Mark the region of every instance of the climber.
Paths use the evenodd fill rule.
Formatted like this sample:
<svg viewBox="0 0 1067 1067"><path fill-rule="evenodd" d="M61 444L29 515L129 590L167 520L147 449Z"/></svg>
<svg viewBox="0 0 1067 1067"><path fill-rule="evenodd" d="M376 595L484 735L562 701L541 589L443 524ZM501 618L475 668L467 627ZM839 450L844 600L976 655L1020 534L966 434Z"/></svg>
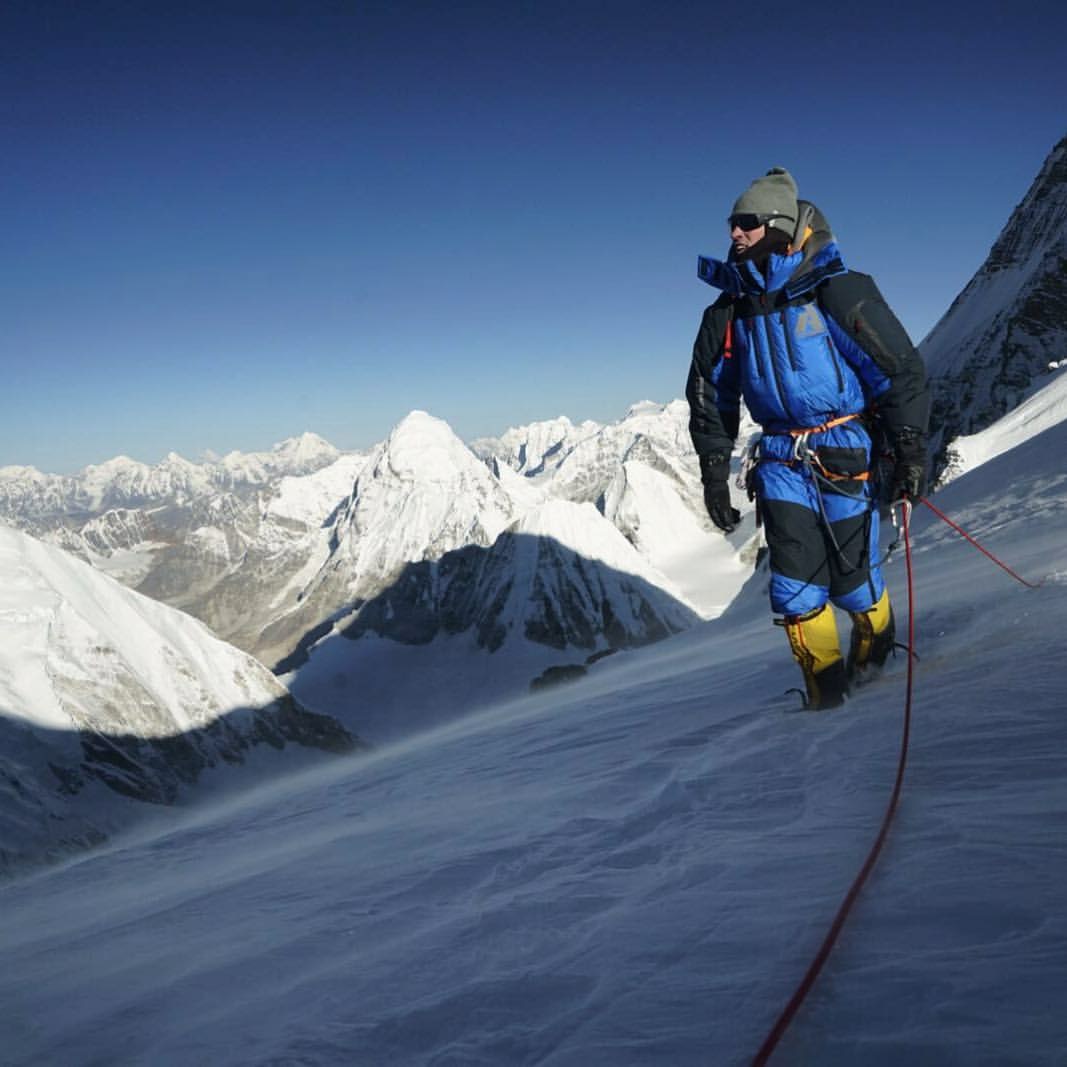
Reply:
<svg viewBox="0 0 1067 1067"><path fill-rule="evenodd" d="M765 529L771 569L770 599L805 679L806 705L814 710L840 706L850 689L877 673L896 644L893 614L879 562L879 491L890 502L919 498L925 491L929 399L922 359L869 276L847 269L824 216L811 203L797 199L797 186L789 172L777 167L753 182L736 201L728 220L731 247L725 261L699 257L698 277L723 292L704 314L695 343L686 392L690 408L690 434L699 459L706 510L712 522L726 534L739 525L740 513L732 506L729 485L730 457L739 429L741 399L761 430L749 484ZM892 470L880 491L873 483L872 428L892 448ZM852 623L848 660L843 659L832 604L850 613Z"/></svg>

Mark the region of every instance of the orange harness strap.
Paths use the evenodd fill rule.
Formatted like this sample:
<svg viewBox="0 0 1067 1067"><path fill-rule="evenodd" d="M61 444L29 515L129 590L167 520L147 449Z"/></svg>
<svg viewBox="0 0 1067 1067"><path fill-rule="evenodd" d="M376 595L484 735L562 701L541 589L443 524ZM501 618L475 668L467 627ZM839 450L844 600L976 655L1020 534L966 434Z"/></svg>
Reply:
<svg viewBox="0 0 1067 1067"><path fill-rule="evenodd" d="M859 414L854 413L829 420L822 424L812 427L787 430L788 434L797 439L797 448L803 448L803 452L812 464L818 467L820 475L829 481L869 481L871 472L866 471L853 475L840 474L827 470L820 460L817 452L807 448L807 439L810 435L826 431L859 418ZM803 460L798 456L788 460L771 459L772 462L781 462L792 467L804 464Z"/></svg>
<svg viewBox="0 0 1067 1067"><path fill-rule="evenodd" d="M854 413L830 420L823 424L808 428L791 429L786 432L795 437L803 436L826 431L837 426L847 423L860 417L858 413Z"/></svg>

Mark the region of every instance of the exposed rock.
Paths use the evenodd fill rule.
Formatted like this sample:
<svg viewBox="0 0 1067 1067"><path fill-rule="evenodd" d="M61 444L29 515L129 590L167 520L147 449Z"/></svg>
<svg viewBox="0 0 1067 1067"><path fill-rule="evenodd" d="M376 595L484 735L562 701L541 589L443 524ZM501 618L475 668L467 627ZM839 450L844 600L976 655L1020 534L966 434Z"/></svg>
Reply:
<svg viewBox="0 0 1067 1067"><path fill-rule="evenodd" d="M1056 145L1021 203L1016 207L984 263L920 347L931 378L933 398L931 445L939 474L952 467L951 440L985 429L1039 387L1050 371L1050 364L1067 356L1067 136Z"/></svg>

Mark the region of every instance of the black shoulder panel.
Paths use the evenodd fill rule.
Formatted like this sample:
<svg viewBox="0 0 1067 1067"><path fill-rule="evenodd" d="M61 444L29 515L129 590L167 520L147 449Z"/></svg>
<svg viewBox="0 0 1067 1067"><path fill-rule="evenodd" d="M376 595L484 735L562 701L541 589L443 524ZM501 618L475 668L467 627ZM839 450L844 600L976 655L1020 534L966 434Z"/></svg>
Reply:
<svg viewBox="0 0 1067 1067"><path fill-rule="evenodd" d="M730 454L738 428L726 426L717 404L716 390L710 378L723 355L727 326L732 316L732 298L724 293L715 303L706 309L695 341L685 394L690 407L690 434L696 451L701 458L714 454Z"/></svg>
<svg viewBox="0 0 1067 1067"><path fill-rule="evenodd" d="M929 415L929 402L924 365L905 329L891 310L871 277L860 272L850 271L827 280L819 289L819 304L891 380L890 389L878 400L878 409L890 429L894 431L906 426L926 431Z"/></svg>

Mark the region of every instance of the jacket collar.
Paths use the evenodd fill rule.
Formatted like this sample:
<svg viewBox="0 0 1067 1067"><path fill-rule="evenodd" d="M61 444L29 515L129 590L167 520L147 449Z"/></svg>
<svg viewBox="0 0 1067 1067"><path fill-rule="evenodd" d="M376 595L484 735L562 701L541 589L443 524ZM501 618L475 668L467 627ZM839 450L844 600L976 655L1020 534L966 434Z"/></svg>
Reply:
<svg viewBox="0 0 1067 1067"><path fill-rule="evenodd" d="M788 253L772 253L767 260L767 277L751 261L731 262L702 256L698 258L698 278L734 297L756 293L783 291L787 299L793 299L813 289L828 277L843 273L846 269L836 242L830 240L813 254L807 254L803 251Z"/></svg>

